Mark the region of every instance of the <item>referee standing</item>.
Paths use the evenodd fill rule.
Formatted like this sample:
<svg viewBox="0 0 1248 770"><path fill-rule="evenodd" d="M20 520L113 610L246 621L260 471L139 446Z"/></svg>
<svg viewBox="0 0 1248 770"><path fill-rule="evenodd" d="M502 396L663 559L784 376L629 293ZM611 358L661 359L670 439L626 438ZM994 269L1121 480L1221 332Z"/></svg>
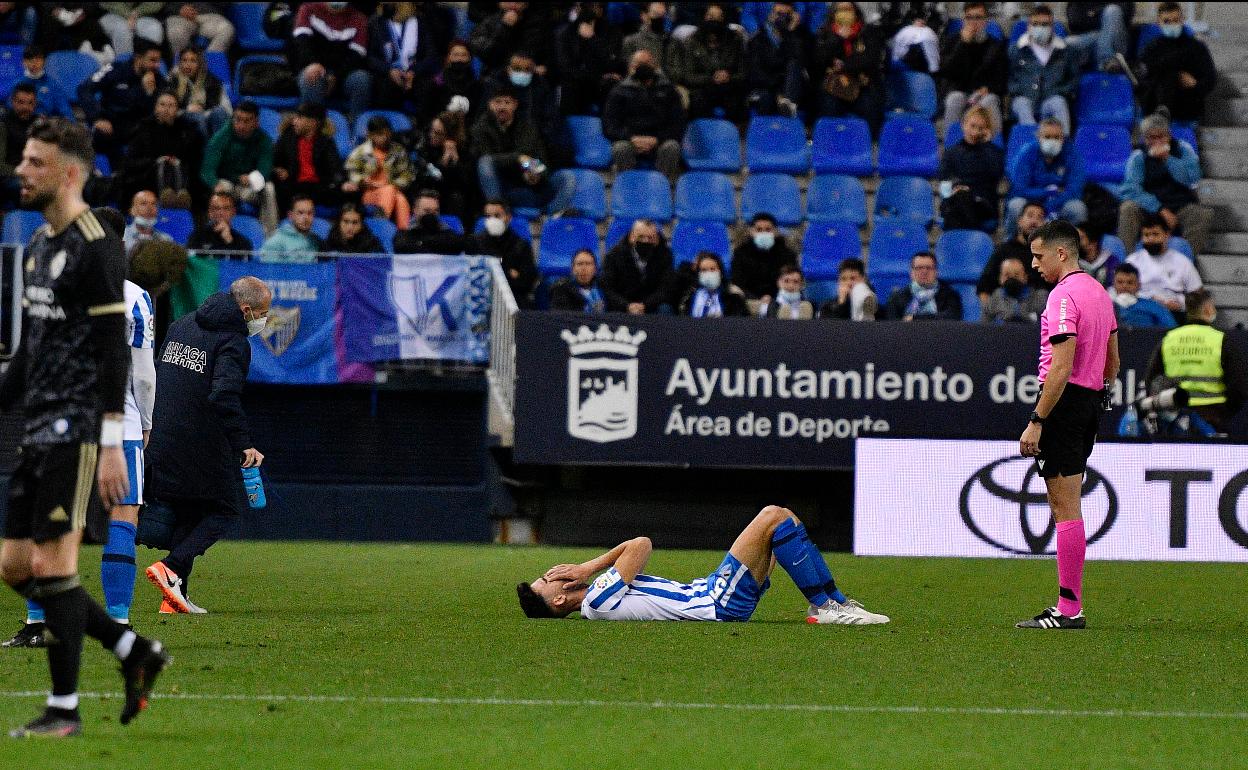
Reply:
<svg viewBox="0 0 1248 770"><path fill-rule="evenodd" d="M1057 219L1038 228L1031 237L1032 265L1054 289L1050 292L1042 318L1038 377L1042 384L1040 396L1019 442L1022 456L1035 457L1040 476L1044 479L1056 528L1059 593L1058 603L1033 618L1016 624L1018 628L1081 629L1087 626L1082 609L1082 578L1086 547L1086 534L1081 513L1081 489L1087 461L1094 446L1106 385L1116 378L1120 364L1113 304L1102 284L1079 268L1079 236L1074 226Z"/></svg>

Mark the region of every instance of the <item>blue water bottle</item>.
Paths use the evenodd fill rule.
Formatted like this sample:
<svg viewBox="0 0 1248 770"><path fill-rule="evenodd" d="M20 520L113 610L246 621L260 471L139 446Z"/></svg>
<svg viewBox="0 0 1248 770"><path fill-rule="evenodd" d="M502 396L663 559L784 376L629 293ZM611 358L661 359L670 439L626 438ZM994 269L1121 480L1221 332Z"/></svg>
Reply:
<svg viewBox="0 0 1248 770"><path fill-rule="evenodd" d="M249 505L253 509L265 508L267 503L263 484L258 467L242 468L242 477Z"/></svg>
<svg viewBox="0 0 1248 770"><path fill-rule="evenodd" d="M1118 435L1124 437L1138 437L1140 434L1140 426L1138 414L1136 408L1133 404L1127 406L1120 421L1118 429Z"/></svg>

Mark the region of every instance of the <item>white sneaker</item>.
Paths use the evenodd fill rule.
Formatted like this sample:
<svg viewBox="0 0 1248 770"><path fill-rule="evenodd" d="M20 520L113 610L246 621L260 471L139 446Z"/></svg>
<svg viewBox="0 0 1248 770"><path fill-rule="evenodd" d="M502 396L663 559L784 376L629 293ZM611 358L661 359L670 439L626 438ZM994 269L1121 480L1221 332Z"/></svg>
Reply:
<svg viewBox="0 0 1248 770"><path fill-rule="evenodd" d="M821 607L811 607L805 622L809 624L866 625L873 624L884 624L890 621L889 616L870 612L854 599L848 599L846 603L842 604L832 600L827 604Z"/></svg>
<svg viewBox="0 0 1248 770"><path fill-rule="evenodd" d="M186 601L187 608L190 614L208 614L207 610L194 604L187 596L185 601Z"/></svg>

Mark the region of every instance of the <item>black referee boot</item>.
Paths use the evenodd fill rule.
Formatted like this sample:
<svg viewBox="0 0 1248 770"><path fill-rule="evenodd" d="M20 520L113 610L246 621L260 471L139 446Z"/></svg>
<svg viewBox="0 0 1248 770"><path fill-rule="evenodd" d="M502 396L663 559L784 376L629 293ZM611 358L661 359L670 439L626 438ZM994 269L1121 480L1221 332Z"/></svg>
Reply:
<svg viewBox="0 0 1248 770"><path fill-rule="evenodd" d="M0 643L0 647L9 648L46 648L48 644L44 634L46 625L42 622L27 622L12 638Z"/></svg>

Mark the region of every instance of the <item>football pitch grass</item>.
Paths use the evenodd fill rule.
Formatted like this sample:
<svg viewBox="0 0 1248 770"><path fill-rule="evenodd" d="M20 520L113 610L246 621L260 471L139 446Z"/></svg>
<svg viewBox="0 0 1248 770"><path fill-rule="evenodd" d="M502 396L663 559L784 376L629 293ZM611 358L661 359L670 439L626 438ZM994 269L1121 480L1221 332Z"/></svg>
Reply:
<svg viewBox="0 0 1248 770"><path fill-rule="evenodd" d="M128 727L118 725L120 679L111 658L89 639L84 659L81 739L47 742L0 740L2 767L809 768L1045 767L1248 768L1248 603L1243 565L1089 562L1086 580L1090 629L1082 632L1021 631L1011 625L1051 602L1055 572L1052 560L864 559L833 553L829 563L846 592L894 620L882 627L807 626L803 598L779 571L751 623L618 623L524 619L515 602L514 585L555 563L589 558L596 550L537 547L225 542L214 548L197 569L191 597L211 611L207 616L158 616L156 591L140 577L134 619L137 629L162 639L176 659L160 680L149 711ZM0 650L0 727L18 726L41 710L47 677L43 650ZM663 550L660 542L647 571L684 580L706 575L722 558L719 552ZM1 632L15 630L25 609L10 591L0 598ZM98 598L98 549L84 550L83 581ZM141 570L157 553L140 549Z"/></svg>

